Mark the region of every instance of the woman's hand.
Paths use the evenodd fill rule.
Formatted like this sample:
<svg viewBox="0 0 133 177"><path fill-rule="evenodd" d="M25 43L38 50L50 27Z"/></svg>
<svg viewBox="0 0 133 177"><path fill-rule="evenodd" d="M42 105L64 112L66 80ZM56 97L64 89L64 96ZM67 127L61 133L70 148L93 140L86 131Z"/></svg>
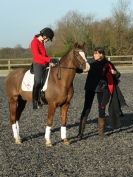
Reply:
<svg viewBox="0 0 133 177"><path fill-rule="evenodd" d="M111 73L114 74L116 74L116 71L113 69L111 69Z"/></svg>

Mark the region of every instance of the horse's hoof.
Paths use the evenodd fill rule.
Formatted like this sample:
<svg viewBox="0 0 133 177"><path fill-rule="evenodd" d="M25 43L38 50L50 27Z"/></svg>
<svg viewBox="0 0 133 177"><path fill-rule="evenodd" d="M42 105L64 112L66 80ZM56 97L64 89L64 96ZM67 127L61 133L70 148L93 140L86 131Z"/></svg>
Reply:
<svg viewBox="0 0 133 177"><path fill-rule="evenodd" d="M104 136L105 136L103 131L99 131L98 129L98 134L100 138L104 138Z"/></svg>
<svg viewBox="0 0 133 177"><path fill-rule="evenodd" d="M83 136L82 134L78 134L77 136L78 140L82 140Z"/></svg>
<svg viewBox="0 0 133 177"><path fill-rule="evenodd" d="M104 140L105 135L103 134L99 134L99 140L102 141Z"/></svg>
<svg viewBox="0 0 133 177"><path fill-rule="evenodd" d="M50 140L46 140L46 147L52 147L53 146Z"/></svg>
<svg viewBox="0 0 133 177"><path fill-rule="evenodd" d="M21 138L15 140L15 144L21 144L22 142Z"/></svg>
<svg viewBox="0 0 133 177"><path fill-rule="evenodd" d="M69 140L66 138L64 139L63 140L63 144L68 145L70 144Z"/></svg>

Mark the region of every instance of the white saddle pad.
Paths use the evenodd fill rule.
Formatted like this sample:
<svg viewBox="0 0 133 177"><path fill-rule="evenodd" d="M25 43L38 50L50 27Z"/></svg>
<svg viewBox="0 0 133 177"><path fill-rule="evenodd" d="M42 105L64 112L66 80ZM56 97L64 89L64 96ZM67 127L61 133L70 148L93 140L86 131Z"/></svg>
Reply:
<svg viewBox="0 0 133 177"><path fill-rule="evenodd" d="M22 79L21 89L24 91L32 91L33 90L34 80L34 74L31 74L29 69L25 74L23 80ZM42 89L44 92L47 88L48 84L48 80L51 67L46 68L49 69L45 83Z"/></svg>

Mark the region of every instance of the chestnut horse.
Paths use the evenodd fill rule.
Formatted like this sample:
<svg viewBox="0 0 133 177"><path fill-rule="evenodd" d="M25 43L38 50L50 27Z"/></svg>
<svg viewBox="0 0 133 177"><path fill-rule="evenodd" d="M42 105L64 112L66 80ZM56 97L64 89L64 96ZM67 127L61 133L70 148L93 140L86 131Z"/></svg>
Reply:
<svg viewBox="0 0 133 177"><path fill-rule="evenodd" d="M88 71L89 69L89 65L85 56L84 49L85 46L77 43L76 42L72 49L59 60L59 63L53 67L51 67L51 71L50 71L47 90L46 89L45 94L42 95L42 101L46 104L48 104L48 111L47 124L46 128L45 133L46 146L52 146L51 139L50 140L51 128L53 123L53 119L56 107L60 107L61 132L61 138L64 143L65 144L69 144L69 142L66 136L66 135L67 114L70 101L74 93L73 84L73 82L77 69L81 69L84 71ZM7 76L6 81L6 92L8 100L9 106L10 120L11 126L12 124L13 135L15 139L15 143L19 144L21 143L21 139L19 133L19 124L18 124L21 114L24 109L27 102L32 101L32 92L22 91L21 86L22 80L26 71L26 69L22 68L21 69L17 69L13 71Z"/></svg>

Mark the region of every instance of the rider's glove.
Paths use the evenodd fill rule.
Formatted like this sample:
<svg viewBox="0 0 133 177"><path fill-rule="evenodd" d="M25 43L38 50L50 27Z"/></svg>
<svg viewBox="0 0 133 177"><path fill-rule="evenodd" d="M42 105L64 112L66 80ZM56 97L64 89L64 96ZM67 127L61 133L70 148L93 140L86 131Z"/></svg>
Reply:
<svg viewBox="0 0 133 177"><path fill-rule="evenodd" d="M51 62L49 64L50 68L51 67L55 66L55 64Z"/></svg>

